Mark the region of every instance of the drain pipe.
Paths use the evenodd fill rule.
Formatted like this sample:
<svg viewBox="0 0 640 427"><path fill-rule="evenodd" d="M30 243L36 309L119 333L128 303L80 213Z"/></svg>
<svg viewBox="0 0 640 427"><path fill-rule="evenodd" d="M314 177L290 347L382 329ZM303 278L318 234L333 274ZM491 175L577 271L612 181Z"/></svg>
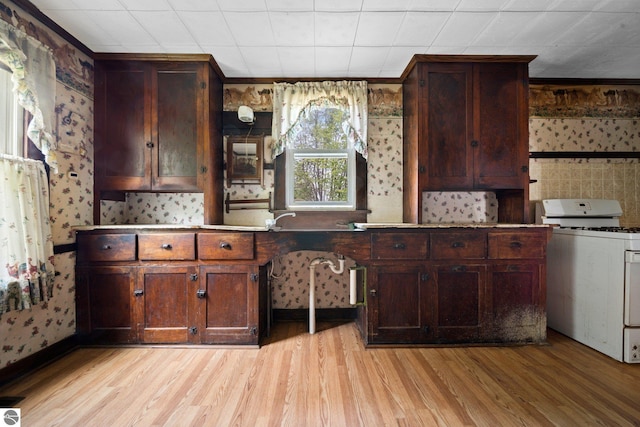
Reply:
<svg viewBox="0 0 640 427"><path fill-rule="evenodd" d="M314 334L316 329L315 306L315 267L320 264L328 264L332 272L336 274L341 274L344 270L344 265L345 261L344 256L340 255L338 256L339 267L336 267L335 263L332 261L323 257L318 257L312 260L309 265L310 275L309 305L309 333Z"/></svg>

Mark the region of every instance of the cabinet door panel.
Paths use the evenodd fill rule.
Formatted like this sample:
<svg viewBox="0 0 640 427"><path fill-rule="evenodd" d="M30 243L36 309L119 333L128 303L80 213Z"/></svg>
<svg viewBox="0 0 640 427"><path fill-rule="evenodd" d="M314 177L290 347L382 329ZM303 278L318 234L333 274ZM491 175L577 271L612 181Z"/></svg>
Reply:
<svg viewBox="0 0 640 427"><path fill-rule="evenodd" d="M149 190L151 183L149 179L151 164L146 143L152 139L147 124L149 111L146 107L147 98L145 91L146 72L144 67L137 63L119 64L108 63L98 67L96 95L96 138L99 142L96 146L96 178L100 183L100 189L137 190Z"/></svg>
<svg viewBox="0 0 640 427"><path fill-rule="evenodd" d="M473 185L472 125L472 69L470 64L454 64L429 64L425 69L424 79L426 83L423 89L423 102L426 107L426 113L423 117L423 127L425 131L427 148L425 153L427 166L426 177L427 182L423 184L423 188L433 190L469 189Z"/></svg>
<svg viewBox="0 0 640 427"><path fill-rule="evenodd" d="M378 266L371 268L368 287L370 292L367 297L369 326L368 338L370 343L417 343L424 342L428 339L429 331L423 327L431 315L431 302L428 293L429 274L420 266L390 266Z"/></svg>
<svg viewBox="0 0 640 427"><path fill-rule="evenodd" d="M259 334L259 268L256 266L240 265L221 266L205 266L200 268L200 288L206 290L205 303L200 316L202 343L216 343L220 344L231 343L258 344Z"/></svg>
<svg viewBox="0 0 640 427"><path fill-rule="evenodd" d="M95 267L78 269L76 295L78 334L82 336L90 336L95 342L110 343L131 343L137 341L136 332L133 317L133 308L131 304L131 299L135 285L135 269L130 267Z"/></svg>
<svg viewBox="0 0 640 427"><path fill-rule="evenodd" d="M196 272L195 266L191 267L176 266L172 267L148 267L140 268L137 289L143 293L136 298L137 319L140 331L141 341L148 343L184 343L198 340L194 334L190 333L190 328L196 326L197 318L197 282L193 276Z"/></svg>
<svg viewBox="0 0 640 427"><path fill-rule="evenodd" d="M476 341L480 336L480 332L486 312L485 279L486 271L485 266L451 265L437 267L436 288L437 313L435 327L438 342L451 342Z"/></svg>
<svg viewBox="0 0 640 427"><path fill-rule="evenodd" d="M535 263L512 263L508 264L500 264L492 266L489 277L492 306L491 312L493 316L491 329L486 332L491 335L486 338L499 342L542 342L546 337L546 313L544 309L544 302L540 300L540 265Z"/></svg>
<svg viewBox="0 0 640 427"><path fill-rule="evenodd" d="M204 121L200 119L203 111L202 102L204 90L198 86L202 80L200 71L202 66L197 64L168 64L166 65L157 65L154 73L156 91L153 92L153 102L154 112L151 117L156 121L152 127L156 133L153 138L157 141L157 148L154 153L153 164L153 188L159 190L168 190L173 188L198 190L197 181L197 167L199 152L199 127Z"/></svg>
<svg viewBox="0 0 640 427"><path fill-rule="evenodd" d="M522 152L526 148L526 141L523 141L520 131L523 103L522 64L476 64L474 69L476 82L474 100L476 104L475 137L478 141L475 153L474 165L475 171L475 187L484 188L520 188L524 185L523 178L525 174L521 167L528 165L526 154Z"/></svg>

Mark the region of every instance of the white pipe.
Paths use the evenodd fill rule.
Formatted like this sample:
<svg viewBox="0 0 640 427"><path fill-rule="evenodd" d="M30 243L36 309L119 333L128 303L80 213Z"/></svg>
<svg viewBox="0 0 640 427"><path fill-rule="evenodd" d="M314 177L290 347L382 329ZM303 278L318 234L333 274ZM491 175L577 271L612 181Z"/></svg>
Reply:
<svg viewBox="0 0 640 427"><path fill-rule="evenodd" d="M314 334L316 330L315 305L315 266L321 264L328 264L332 272L336 274L341 274L344 270L344 264L345 262L344 257L340 256L338 260L340 266L336 267L334 262L323 257L319 257L312 260L309 265L310 275L309 305L309 333Z"/></svg>

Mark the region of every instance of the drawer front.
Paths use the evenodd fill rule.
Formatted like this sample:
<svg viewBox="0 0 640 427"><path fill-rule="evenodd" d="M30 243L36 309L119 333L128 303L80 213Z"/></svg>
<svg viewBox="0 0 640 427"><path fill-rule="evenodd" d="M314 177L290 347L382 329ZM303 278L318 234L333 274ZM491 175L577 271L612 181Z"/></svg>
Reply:
<svg viewBox="0 0 640 427"><path fill-rule="evenodd" d="M254 259L254 237L253 233L198 233L198 257L202 260L220 260L243 259Z"/></svg>
<svg viewBox="0 0 640 427"><path fill-rule="evenodd" d="M136 234L79 234L77 237L77 254L78 262L130 261L136 260Z"/></svg>
<svg viewBox="0 0 640 427"><path fill-rule="evenodd" d="M417 233L391 232L389 233L372 233L371 238L371 259L428 259L429 237L429 233Z"/></svg>
<svg viewBox="0 0 640 427"><path fill-rule="evenodd" d="M139 244L139 260L195 260L195 233L159 233L157 234L142 234L138 236Z"/></svg>
<svg viewBox="0 0 640 427"><path fill-rule="evenodd" d="M431 236L431 253L433 259L457 259L461 258L470 259L479 259L486 258L487 254L487 245L486 234L482 232L466 232L462 233L456 232L447 232L445 233L433 233Z"/></svg>
<svg viewBox="0 0 640 427"><path fill-rule="evenodd" d="M542 234L511 232L504 232L502 233L489 233L488 239L489 251L489 257L495 259L539 258L545 258L546 235Z"/></svg>

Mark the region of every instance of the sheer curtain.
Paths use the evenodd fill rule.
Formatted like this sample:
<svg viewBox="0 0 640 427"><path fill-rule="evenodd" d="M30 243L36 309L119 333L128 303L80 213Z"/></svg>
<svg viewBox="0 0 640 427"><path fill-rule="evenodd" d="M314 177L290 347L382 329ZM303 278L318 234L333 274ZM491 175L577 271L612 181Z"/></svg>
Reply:
<svg viewBox="0 0 640 427"><path fill-rule="evenodd" d="M53 248L49 211L49 186L44 164L40 161L27 159L0 152L0 316L7 311L29 309L34 305L52 296L54 279ZM55 171L57 167L55 156L55 141L50 133L55 112L55 65L51 51L39 42L0 19L0 61L11 70L12 88L18 99L18 103L34 116L28 127L28 137L42 151L49 166Z"/></svg>
<svg viewBox="0 0 640 427"><path fill-rule="evenodd" d="M273 96L273 115L272 136L274 141L273 154L274 158L283 152L289 144L290 132L308 106L313 104L345 108L349 113L349 129L344 129L353 148L366 159L367 155L367 122L368 118L367 95L367 81L325 81L323 82L299 82L294 84L284 83L274 83Z"/></svg>
<svg viewBox="0 0 640 427"><path fill-rule="evenodd" d="M53 245L50 227L48 181L43 162L0 154L0 230L0 259L3 263L0 267L0 315L6 311L28 309L33 305L52 296L54 275L53 258Z"/></svg>
<svg viewBox="0 0 640 427"><path fill-rule="evenodd" d="M52 170L57 171L57 162L55 154L56 141L51 133L55 115L55 95L56 73L55 64L51 50L35 39L0 19L0 62L9 67L12 73L13 89L21 106L31 113L33 117L28 127L28 135L31 140L44 154L45 160Z"/></svg>

